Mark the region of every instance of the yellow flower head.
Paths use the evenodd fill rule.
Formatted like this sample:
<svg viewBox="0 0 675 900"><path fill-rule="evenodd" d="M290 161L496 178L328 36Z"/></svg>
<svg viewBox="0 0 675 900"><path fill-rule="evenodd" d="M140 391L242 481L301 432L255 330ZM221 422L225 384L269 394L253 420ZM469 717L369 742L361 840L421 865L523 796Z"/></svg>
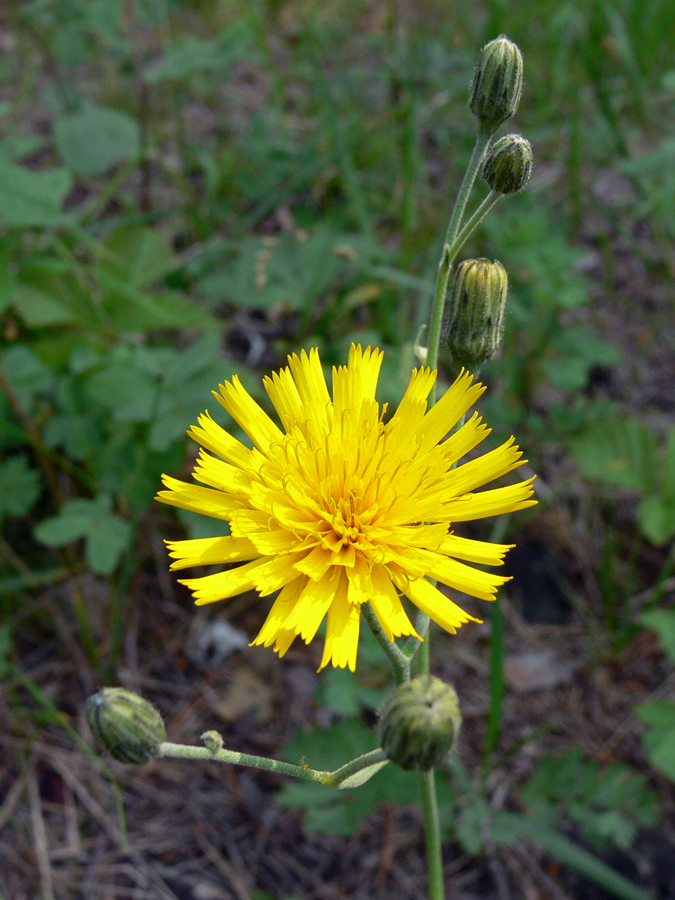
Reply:
<svg viewBox="0 0 675 900"><path fill-rule="evenodd" d="M356 667L361 605L368 600L388 639L416 633L400 600L401 594L450 633L472 618L426 578L489 601L507 579L465 564L500 565L509 546L467 539L453 534L452 523L514 511L533 505L531 480L474 494L475 489L523 464L513 437L497 449L453 469L454 464L490 433L476 413L446 441L445 437L484 390L463 372L439 401L427 410L427 400L437 374L426 367L415 371L396 413L385 423L375 395L383 352L352 345L347 366L333 368L333 398L329 393L317 350L289 357L289 366L263 382L282 423L282 431L247 393L236 376L213 394L254 443L250 450L204 414L188 433L203 447L193 473L200 487L164 475L160 501L230 522L230 536L167 542L175 569L208 564L235 564L224 571L183 581L192 590L197 605L222 600L255 588L263 596L280 591L254 644L271 645L282 656L298 634L308 644L326 616L327 630L321 666Z"/></svg>

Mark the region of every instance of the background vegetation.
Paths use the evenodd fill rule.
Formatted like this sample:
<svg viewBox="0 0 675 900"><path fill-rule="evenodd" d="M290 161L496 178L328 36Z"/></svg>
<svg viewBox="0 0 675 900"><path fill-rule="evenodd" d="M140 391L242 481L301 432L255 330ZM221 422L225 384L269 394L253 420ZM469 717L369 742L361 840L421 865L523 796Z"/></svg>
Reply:
<svg viewBox="0 0 675 900"><path fill-rule="evenodd" d="M213 533L213 525L153 504L161 472L186 475L194 452L184 432L210 402L210 391L235 372L262 404L261 375L302 347L319 346L326 367L343 360L351 340L385 348L380 400L397 401L414 361L413 345L427 312L449 208L473 145L475 124L465 104L474 61L482 43L505 31L524 51L526 83L519 116L501 130L520 130L534 145L536 174L528 190L496 207L465 252L502 260L512 282L504 354L482 373L490 386L481 409L499 441L514 432L538 475L539 507L473 535L515 541L508 588L482 627L436 641L432 670L458 685L466 722L460 755L440 778L448 840L446 870L459 897L565 897L673 897L675 742L675 578L675 330L672 241L675 236L675 22L669 0L544 0L521 4L388 0L34 0L6 4L0 16L0 712L6 725L0 741L0 891L4 897L349 897L419 896L421 835L408 776L378 776L360 791L337 796L315 786L169 763L134 771L112 764L104 781L82 720L83 698L104 683L144 690L167 714L171 739L195 742L206 726L220 729L228 746L334 766L367 744L389 681L377 651L365 637L358 677L332 671L315 681L316 647L294 649L283 663L243 648L265 616L264 604L249 596L198 613L169 575L162 538ZM128 851L115 798L124 795L132 850Z"/></svg>

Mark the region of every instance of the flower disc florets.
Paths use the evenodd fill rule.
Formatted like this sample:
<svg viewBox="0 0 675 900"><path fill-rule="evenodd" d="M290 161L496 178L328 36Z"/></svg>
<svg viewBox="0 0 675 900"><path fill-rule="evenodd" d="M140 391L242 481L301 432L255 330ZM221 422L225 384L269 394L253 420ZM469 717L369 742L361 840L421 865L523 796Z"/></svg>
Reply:
<svg viewBox="0 0 675 900"><path fill-rule="evenodd" d="M289 357L289 366L263 381L284 429L280 429L235 379L221 386L217 398L254 444L249 449L204 414L189 433L203 448L193 474L204 486L190 485L164 475L160 501L230 522L229 536L168 542L174 568L224 563L237 564L223 572L185 580L199 605L223 599L254 589L264 596L279 592L255 643L271 646L283 656L297 635L309 644L324 619L328 619L322 665L355 668L362 603L369 601L388 639L416 633L400 600L402 595L451 633L471 618L425 577L489 601L506 579L465 564L500 565L508 547L455 536L450 523L517 510L533 505L531 480L474 494L475 489L523 464L512 438L497 449L454 469L454 464L489 433L476 414L448 439L444 438L485 389L464 372L431 410L426 403L437 374L426 368L415 370L397 412L387 422L375 394L383 353L351 345L348 365L333 369L333 393L329 393L317 350Z"/></svg>

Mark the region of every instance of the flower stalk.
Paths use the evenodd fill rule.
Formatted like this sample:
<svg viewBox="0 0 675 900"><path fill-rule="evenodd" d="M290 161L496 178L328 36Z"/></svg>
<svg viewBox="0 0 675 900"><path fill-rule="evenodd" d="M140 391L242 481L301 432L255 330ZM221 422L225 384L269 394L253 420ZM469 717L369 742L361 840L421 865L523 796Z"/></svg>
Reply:
<svg viewBox="0 0 675 900"><path fill-rule="evenodd" d="M331 786L338 787L350 777L363 770L379 763L387 763L384 752L379 748L357 757L336 770L330 771L314 769L308 766L293 764L269 758L229 750L223 747L219 749L168 742L164 742L159 745L157 758L176 758L194 760L208 760L255 768L265 771L269 771Z"/></svg>

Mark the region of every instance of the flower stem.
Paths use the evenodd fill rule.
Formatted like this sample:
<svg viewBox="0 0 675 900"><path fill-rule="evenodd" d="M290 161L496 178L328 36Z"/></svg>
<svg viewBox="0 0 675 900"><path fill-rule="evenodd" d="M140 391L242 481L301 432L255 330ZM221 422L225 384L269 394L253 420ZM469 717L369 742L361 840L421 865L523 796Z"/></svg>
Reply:
<svg viewBox="0 0 675 900"><path fill-rule="evenodd" d="M224 749L213 749L197 746L164 742L159 745L158 757L167 758L178 758L198 760L208 760L252 767L263 770L276 772L327 785L338 786L350 776L361 770L386 761L385 753L379 748L357 757L335 771L318 770L281 761Z"/></svg>
<svg viewBox="0 0 675 900"><path fill-rule="evenodd" d="M387 638L380 624L370 603L366 602L362 607L363 614L377 641L388 657L392 665L395 683L399 685L410 679L410 659L395 643Z"/></svg>
<svg viewBox="0 0 675 900"><path fill-rule="evenodd" d="M427 365L432 369L437 368L441 329L446 295L452 262L451 248L455 245L457 236L468 198L484 155L490 140L491 134L488 130L482 129L478 131L475 145L456 200L448 225L441 257L431 313L427 359ZM435 392L431 392L431 402L435 401ZM460 248L456 246L455 252Z"/></svg>
<svg viewBox="0 0 675 900"><path fill-rule="evenodd" d="M419 773L420 787L424 820L425 843L427 860L428 882L428 892L429 900L445 900L438 808L436 795L434 769Z"/></svg>
<svg viewBox="0 0 675 900"><path fill-rule="evenodd" d="M491 191L468 220L454 240L448 252L451 267L459 251L471 234L485 217L490 210L504 195L495 191Z"/></svg>

